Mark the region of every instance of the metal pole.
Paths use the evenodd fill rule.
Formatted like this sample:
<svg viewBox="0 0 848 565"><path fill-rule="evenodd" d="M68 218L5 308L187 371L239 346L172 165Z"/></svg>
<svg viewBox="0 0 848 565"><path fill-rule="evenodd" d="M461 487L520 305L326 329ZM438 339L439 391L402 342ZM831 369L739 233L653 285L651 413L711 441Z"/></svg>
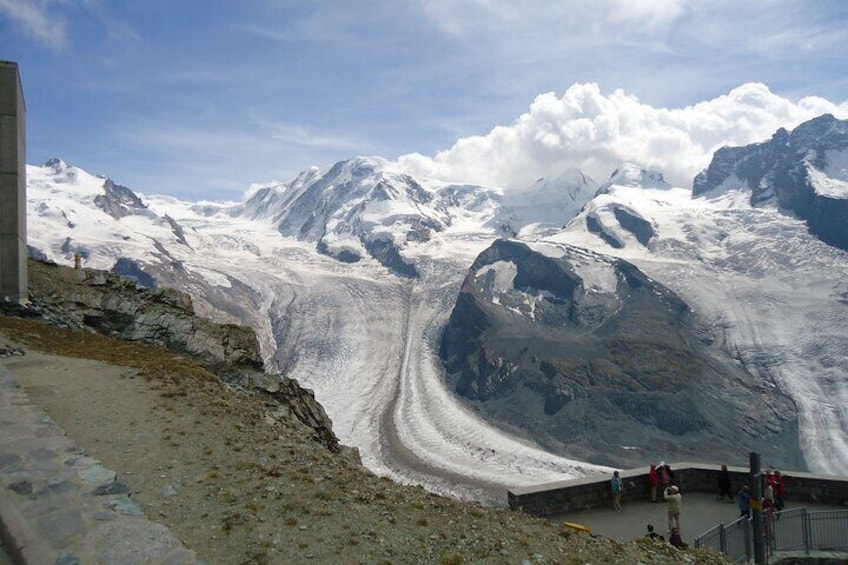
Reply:
<svg viewBox="0 0 848 565"><path fill-rule="evenodd" d="M755 452L750 452L750 472L749 477L751 489L751 497L750 504L752 512L752 525L754 561L756 565L766 565L763 530L762 515L761 511L762 507L762 488L760 455Z"/></svg>
<svg viewBox="0 0 848 565"><path fill-rule="evenodd" d="M811 521L808 512L807 508L805 507L802 512L803 526L803 532L805 551L806 555L810 554L812 544Z"/></svg>

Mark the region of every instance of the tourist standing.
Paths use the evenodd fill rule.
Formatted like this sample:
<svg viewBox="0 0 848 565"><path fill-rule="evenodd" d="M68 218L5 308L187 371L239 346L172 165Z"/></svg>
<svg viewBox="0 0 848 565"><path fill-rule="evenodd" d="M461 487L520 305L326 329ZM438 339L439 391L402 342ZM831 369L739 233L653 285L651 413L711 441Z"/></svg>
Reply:
<svg viewBox="0 0 848 565"><path fill-rule="evenodd" d="M665 469L665 465L664 461L660 461L656 468L656 470L659 480L659 484L662 486L663 490L667 489L670 485L670 477Z"/></svg>
<svg viewBox="0 0 848 565"><path fill-rule="evenodd" d="M784 507L784 498L786 490L784 479L784 477L779 470L774 470L771 476L775 502L777 511L782 511Z"/></svg>
<svg viewBox="0 0 848 565"><path fill-rule="evenodd" d="M672 532L674 528L680 529L680 519L682 503L682 497L677 486L673 485L664 490L664 498L667 504L668 524L668 531Z"/></svg>
<svg viewBox="0 0 848 565"><path fill-rule="evenodd" d="M648 475L650 488L650 499L652 503L657 503L657 489L660 483L660 480L656 465L653 463L651 463L649 469Z"/></svg>
<svg viewBox="0 0 848 565"><path fill-rule="evenodd" d="M656 470L660 479L660 483L664 490L672 485L674 476L670 466L663 461L661 461L657 466Z"/></svg>
<svg viewBox="0 0 848 565"><path fill-rule="evenodd" d="M737 493L737 499L738 507L740 511L740 517L750 518L750 494L748 485L744 485Z"/></svg>
<svg viewBox="0 0 848 565"><path fill-rule="evenodd" d="M617 510L621 510L621 498L623 490L623 481L619 475L619 471L614 471L613 476L611 482L611 490L613 501L614 508Z"/></svg>
<svg viewBox="0 0 848 565"><path fill-rule="evenodd" d="M763 492L763 502L765 511L774 511L776 508L776 504L773 481L771 473L766 473Z"/></svg>
<svg viewBox="0 0 848 565"><path fill-rule="evenodd" d="M718 488L719 492L718 499L723 500L727 499L729 502L733 502L733 496L731 492L732 484L731 477L726 465L722 465L718 477Z"/></svg>

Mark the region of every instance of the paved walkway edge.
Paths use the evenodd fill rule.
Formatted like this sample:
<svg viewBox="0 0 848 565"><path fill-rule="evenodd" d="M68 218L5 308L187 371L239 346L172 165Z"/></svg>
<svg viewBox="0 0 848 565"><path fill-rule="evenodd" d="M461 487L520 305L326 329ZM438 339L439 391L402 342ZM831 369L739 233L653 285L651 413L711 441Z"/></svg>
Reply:
<svg viewBox="0 0 848 565"><path fill-rule="evenodd" d="M12 497L7 494L7 489L3 488L0 492L0 534L3 538L5 548L14 563L21 564L48 564L55 561L55 556L38 543L38 538L17 507Z"/></svg>
<svg viewBox="0 0 848 565"><path fill-rule="evenodd" d="M0 367L0 531L7 551L15 563L26 565L79 565L93 563L172 565L194 565L200 563L194 552L187 549L165 526L149 520L131 497L131 487L117 480L117 474L72 444L61 429L38 407L33 404L6 368Z"/></svg>

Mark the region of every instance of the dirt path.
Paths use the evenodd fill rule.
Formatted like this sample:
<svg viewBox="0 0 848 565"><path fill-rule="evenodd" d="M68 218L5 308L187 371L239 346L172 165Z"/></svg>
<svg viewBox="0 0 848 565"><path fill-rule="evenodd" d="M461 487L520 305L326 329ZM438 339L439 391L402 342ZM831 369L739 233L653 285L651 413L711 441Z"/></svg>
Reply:
<svg viewBox="0 0 848 565"><path fill-rule="evenodd" d="M121 474L126 476L139 475L135 482L142 478L140 473L146 460L150 460L169 424L176 416L172 414L158 414L161 399L145 380L138 377L138 370L97 361L54 356L29 350L25 356L7 358L2 362L12 373L34 403L40 406L66 430L67 434L86 447L91 454L102 460L120 460L123 467ZM151 488L138 485L136 492Z"/></svg>
<svg viewBox="0 0 848 565"><path fill-rule="evenodd" d="M117 473L120 480L131 486L133 499L140 503L149 517L170 527L174 533L210 562L220 562L208 553L210 541L214 541L224 524L215 496L210 496L210 490L216 488L210 456L214 450L213 443L219 434L205 426L197 406L190 403L178 407L157 384L139 376L139 370L98 361L49 355L28 349L26 355L6 358L2 362L37 405L62 427L73 441ZM217 423L222 426L228 426L225 418Z"/></svg>

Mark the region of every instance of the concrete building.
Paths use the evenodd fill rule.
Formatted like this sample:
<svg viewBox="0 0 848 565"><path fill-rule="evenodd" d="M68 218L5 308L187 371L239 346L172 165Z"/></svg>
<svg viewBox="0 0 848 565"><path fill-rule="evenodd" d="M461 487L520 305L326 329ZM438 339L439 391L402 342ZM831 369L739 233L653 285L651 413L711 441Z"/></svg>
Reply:
<svg viewBox="0 0 848 565"><path fill-rule="evenodd" d="M28 300L26 206L26 132L25 105L18 66L15 62L0 61L0 301L23 303Z"/></svg>

